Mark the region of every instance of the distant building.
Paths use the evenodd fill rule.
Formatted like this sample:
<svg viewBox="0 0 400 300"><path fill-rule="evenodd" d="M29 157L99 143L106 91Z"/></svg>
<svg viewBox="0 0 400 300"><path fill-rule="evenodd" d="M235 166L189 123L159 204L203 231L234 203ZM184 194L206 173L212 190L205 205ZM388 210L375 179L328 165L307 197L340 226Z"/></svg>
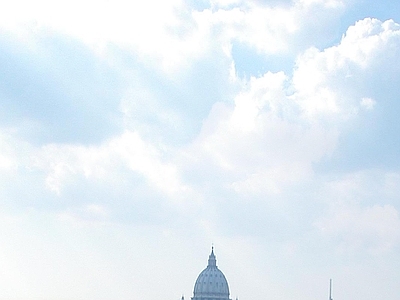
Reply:
<svg viewBox="0 0 400 300"><path fill-rule="evenodd" d="M193 295L192 300L231 300L229 297L229 287L226 279L224 275L221 270L219 270L216 264L216 259L212 246L212 250L208 260L208 264L206 268L199 275L195 283Z"/></svg>

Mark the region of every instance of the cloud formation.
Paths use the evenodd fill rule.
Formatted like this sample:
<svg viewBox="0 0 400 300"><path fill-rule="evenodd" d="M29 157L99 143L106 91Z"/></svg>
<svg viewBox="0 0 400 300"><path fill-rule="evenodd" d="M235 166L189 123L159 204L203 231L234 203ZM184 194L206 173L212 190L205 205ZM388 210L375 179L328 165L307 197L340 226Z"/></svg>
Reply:
<svg viewBox="0 0 400 300"><path fill-rule="evenodd" d="M187 297L207 255L210 243L215 242L220 263L231 284L231 297L285 299L316 299L325 295L327 280L332 276L341 288L335 298L376 299L385 291L391 300L398 294L398 252L400 244L399 193L400 187L398 102L400 39L399 19L380 20L373 17L354 19L351 12L359 1L225 1L148 1L144 3L74 1L66 3L13 1L0 14L0 61L4 69L0 79L0 224L2 228L0 261L3 266L0 279L6 286L0 297L13 299L35 297L54 299L147 299L180 297L183 291ZM393 279L387 281L373 271L378 268ZM361 288L363 281L372 282L368 293ZM340 21L350 25L342 31L338 30ZM177 273L169 281L171 268Z"/></svg>

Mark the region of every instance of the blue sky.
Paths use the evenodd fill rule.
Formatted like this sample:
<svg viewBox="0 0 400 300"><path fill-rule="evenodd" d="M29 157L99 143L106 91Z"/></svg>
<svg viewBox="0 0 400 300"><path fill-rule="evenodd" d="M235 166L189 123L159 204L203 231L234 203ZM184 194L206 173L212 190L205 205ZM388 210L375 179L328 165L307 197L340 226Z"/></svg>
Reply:
<svg viewBox="0 0 400 300"><path fill-rule="evenodd" d="M207 1L151 0L139 3L128 1L32 1L18 0L4 5L0 13L0 281L0 299L136 299L141 300L190 298L198 274L205 266L213 242L218 264L228 279L232 299L310 300L328 297L329 279L334 279L334 299L370 300L398 298L400 274L400 171L399 102L400 68L400 4L395 1L325 0L262 1L220 0Z"/></svg>

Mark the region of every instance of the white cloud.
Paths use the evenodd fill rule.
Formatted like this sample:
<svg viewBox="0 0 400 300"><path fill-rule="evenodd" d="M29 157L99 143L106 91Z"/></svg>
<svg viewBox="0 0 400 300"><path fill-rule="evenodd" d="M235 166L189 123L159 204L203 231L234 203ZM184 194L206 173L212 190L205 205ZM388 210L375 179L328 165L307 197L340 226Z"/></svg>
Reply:
<svg viewBox="0 0 400 300"><path fill-rule="evenodd" d="M141 174L148 182L152 186L158 189L175 200L181 199L182 193L188 192L188 188L180 181L178 172L174 165L163 161L162 154L158 149L143 140L137 132L127 131L121 135L110 140L98 147L88 146L90 147L67 145L48 145L37 151L37 153L34 157L34 167L38 168L44 171L48 174L46 180L47 186L58 194L62 192L63 186L67 184L76 177L83 176L90 179L102 178L111 179L109 175L118 173L120 169L126 168L134 172Z"/></svg>
<svg viewBox="0 0 400 300"><path fill-rule="evenodd" d="M79 144L53 140L27 142L29 133L39 131L36 127L23 136L19 127L12 132L0 127L0 143L1 207L22 210L23 217L16 226L6 213L0 214L2 244L0 258L6 267L2 278L13 287L0 294L7 297L17 290L18 274L26 272L21 281L36 296L57 297L60 293L92 299L107 289L108 297L152 299L190 289L195 278L188 280L188 269L196 276L197 269L191 265L201 244L216 242L234 265L234 257L252 256L248 264L245 260L238 264L240 270L258 274L237 285L254 299L272 290L279 291L282 299L293 297L301 288L290 290L282 288L291 276L314 282L326 268L325 261L318 266L318 258L330 253L322 244L327 241L336 251L337 269L348 267L341 260L343 253L365 253L370 258L377 254L394 254L400 243L398 205L400 178L396 165L390 172L368 170L377 165L373 156L358 174L349 172L345 153L338 151L346 142L347 134L361 118L382 122L376 108L383 111L397 100L384 89L382 81L375 81L398 57L400 27L393 21L363 20L350 27L338 45L319 47L334 39L329 37L310 48L319 37L314 31L336 26L331 19L340 14L346 3L339 1L272 1L214 1L201 12L183 1L112 2L63 2L39 1L35 3L20 1L6 3L8 12L0 11L0 24L8 35L20 34L21 45L31 46L30 51L41 51L34 40L44 32L71 36L85 42L102 55L114 56L113 74L102 82L113 80L120 75L124 91L110 91L113 104L103 110L113 113L120 125L119 132L90 144L86 139ZM268 62L264 74L242 79L234 71L233 43L243 43ZM293 55L299 55L294 72L268 71L276 56L283 56L290 70ZM86 84L77 79L65 93L71 105L76 105L75 90L86 90ZM100 98L95 96L78 108L90 110L101 104ZM321 268L305 279L298 273L309 263L307 270ZM49 113L42 113L49 129L60 121L56 117L48 121ZM204 97L196 91L215 88L215 97ZM210 88L210 72L216 77L227 77ZM196 129L187 134L190 116L196 119ZM188 70L197 63L208 66L199 71ZM284 268L280 264L289 257L295 264ZM337 169L329 167L332 156L338 159ZM268 282L264 287L249 288L254 282ZM172 268L178 275L171 281L166 281ZM51 291L45 295L38 289L52 285ZM395 269L391 261L382 256L386 267ZM162 286L159 291L152 288L155 278ZM386 133L391 140L397 141L397 132ZM79 283L77 289L70 289L77 275ZM69 61L66 48L65 62L56 66L63 68ZM19 116L8 109L15 119L20 122ZM365 134L369 134L369 127L360 129ZM61 274L51 266L61 266ZM64 101L56 109L63 110ZM299 299L312 298L300 294ZM328 168L319 166L328 161ZM243 252L246 243L251 249ZM60 75L60 87L65 83ZM154 270L154 264L164 271Z"/></svg>
<svg viewBox="0 0 400 300"><path fill-rule="evenodd" d="M23 40L31 40L30 36L48 30L57 32L78 38L92 47L96 52L104 54L109 43L115 44L128 49L137 53L151 65L152 61L149 56L158 60L153 66L157 66L160 60L165 71L174 70L176 65L186 64L185 56L195 57L202 52L204 29L201 25L197 26L191 18L190 9L180 0L161 1L155 0L142 2L118 1L111 2L106 0L100 1L53 1L41 0L34 3L30 1L21 0L6 4L8 5L0 14L1 18L0 25L20 35ZM24 6L23 12L19 9Z"/></svg>
<svg viewBox="0 0 400 300"><path fill-rule="evenodd" d="M109 209L103 205L98 204L93 202L92 204L84 205L75 210L69 209L60 212L56 214L57 218L60 222L65 222L72 225L72 226L77 227L84 228L88 226L103 226L108 223L109 223L110 213Z"/></svg>
<svg viewBox="0 0 400 300"><path fill-rule="evenodd" d="M18 0L9 3L0 14L0 26L19 36L26 46L35 49L35 36L47 31L52 31L77 38L92 47L95 52L105 56L109 55L107 47L112 44L137 54L144 63L155 68L159 68L171 75L182 68L186 68L209 51L219 48L229 54L229 49L233 41L246 44L263 54L274 54L291 51L297 42L294 35L299 33L306 21L303 17L314 4L321 5L320 10L332 11L336 9L338 1L318 1L295 3L288 7L262 5L256 2L226 1L212 2L210 8L199 11L192 9L188 4L181 0L133 2L123 0L111 2L107 1L49 1L45 0L35 1ZM323 27L324 18L315 20L313 26ZM26 8L21 13L20 7ZM215 9L216 4L219 8Z"/></svg>
<svg viewBox="0 0 400 300"><path fill-rule="evenodd" d="M326 182L324 190L322 194L325 199L320 199L329 206L329 210L315 224L323 236L331 241L338 252L342 254L355 254L366 251L372 254L380 254L395 251L400 244L400 221L398 209L396 207L396 201L393 201L393 193L399 189L400 185L398 179L398 174L388 173L381 171L365 171L347 174L335 180Z"/></svg>
<svg viewBox="0 0 400 300"><path fill-rule="evenodd" d="M315 48L311 48L298 58L297 65L293 77L293 85L296 91L293 96L294 100L298 102L306 115L313 117L320 114L340 116L345 119L356 113L360 98L368 99L370 97L361 97L363 91L355 89L358 78L362 76L364 72L369 72L376 60L385 52L390 51L394 44L400 44L400 26L391 20L384 22L373 19L364 19L348 29L339 45L320 51ZM362 106L366 105L366 100L362 100ZM361 96L354 98L355 93Z"/></svg>
<svg viewBox="0 0 400 300"><path fill-rule="evenodd" d="M398 212L395 207L388 205L382 206L378 205L363 208L347 206L343 207L335 207L329 216L318 222L318 226L323 234L337 241L336 250L342 253L349 253L354 254L358 252L366 250L375 254L381 254L388 251L392 251L399 245L400 239L400 221Z"/></svg>
<svg viewBox="0 0 400 300"><path fill-rule="evenodd" d="M337 137L337 131L333 128L325 128L317 123L302 119L298 112L297 105L286 95L287 77L282 73L267 73L259 78L251 78L247 86L235 99L235 103L233 107L216 104L208 119L203 126L203 130L198 139L194 142L189 151L196 155L210 157L213 162L231 175L229 185L238 192L264 192L279 193L283 184L292 184L309 177L313 175L312 164L329 155L335 148Z"/></svg>
<svg viewBox="0 0 400 300"><path fill-rule="evenodd" d="M170 195L172 199L177 199L179 196L188 191L188 187L186 187L180 182L178 170L173 164L163 161L162 157L157 148L143 141L137 133L126 132L118 139L111 142L110 146L120 159L126 163L129 168L142 174L155 186L168 195Z"/></svg>
<svg viewBox="0 0 400 300"><path fill-rule="evenodd" d="M376 103L376 101L374 99L370 98L362 98L360 102L361 107L362 107L368 110L372 110L374 107Z"/></svg>
<svg viewBox="0 0 400 300"><path fill-rule="evenodd" d="M198 138L187 150L190 156L205 161L224 170L223 182L237 193L244 195L274 195L282 193L301 183L305 184L309 180L317 180L313 167L323 160L328 160L337 148L344 127L358 117L360 106L367 109L372 109L376 101L363 95L366 93L353 83L352 78L361 76L366 68L371 68L372 58L377 57L383 51L388 51L389 44L396 42L397 31L386 32L386 28L397 28L390 21L381 23L369 19L356 24L357 30L366 32L356 37L345 35L339 45L328 48L323 51L312 48L299 57L297 67L294 72L291 86L289 78L283 73L267 73L257 78L253 77L243 84L242 91L238 93L232 106L220 103L215 104ZM358 50L358 42L349 43L347 39L360 38L364 40L374 40L376 50L366 50L367 56L361 54L354 56L354 49L347 46L351 44ZM387 36L387 43L382 43L369 35ZM377 28L376 33L368 29L371 24Z"/></svg>
<svg viewBox="0 0 400 300"><path fill-rule="evenodd" d="M16 166L16 162L14 158L10 155L7 153L0 153L0 170L9 170ZM3 144L3 140L1 143Z"/></svg>
<svg viewBox="0 0 400 300"><path fill-rule="evenodd" d="M294 2L305 6L317 5L321 5L329 8L333 8L342 7L344 4L345 3L341 0L298 0Z"/></svg>

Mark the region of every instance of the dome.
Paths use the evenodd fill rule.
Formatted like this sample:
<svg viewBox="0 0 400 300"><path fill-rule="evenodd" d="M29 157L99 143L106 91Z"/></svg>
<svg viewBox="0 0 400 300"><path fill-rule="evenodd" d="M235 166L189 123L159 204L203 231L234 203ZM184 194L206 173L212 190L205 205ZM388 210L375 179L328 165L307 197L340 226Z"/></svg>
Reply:
<svg viewBox="0 0 400 300"><path fill-rule="evenodd" d="M229 287L226 279L224 275L218 268L216 264L216 258L212 249L211 254L210 254L207 268L202 271L199 275L195 283L194 290L194 295L192 300L229 300Z"/></svg>

